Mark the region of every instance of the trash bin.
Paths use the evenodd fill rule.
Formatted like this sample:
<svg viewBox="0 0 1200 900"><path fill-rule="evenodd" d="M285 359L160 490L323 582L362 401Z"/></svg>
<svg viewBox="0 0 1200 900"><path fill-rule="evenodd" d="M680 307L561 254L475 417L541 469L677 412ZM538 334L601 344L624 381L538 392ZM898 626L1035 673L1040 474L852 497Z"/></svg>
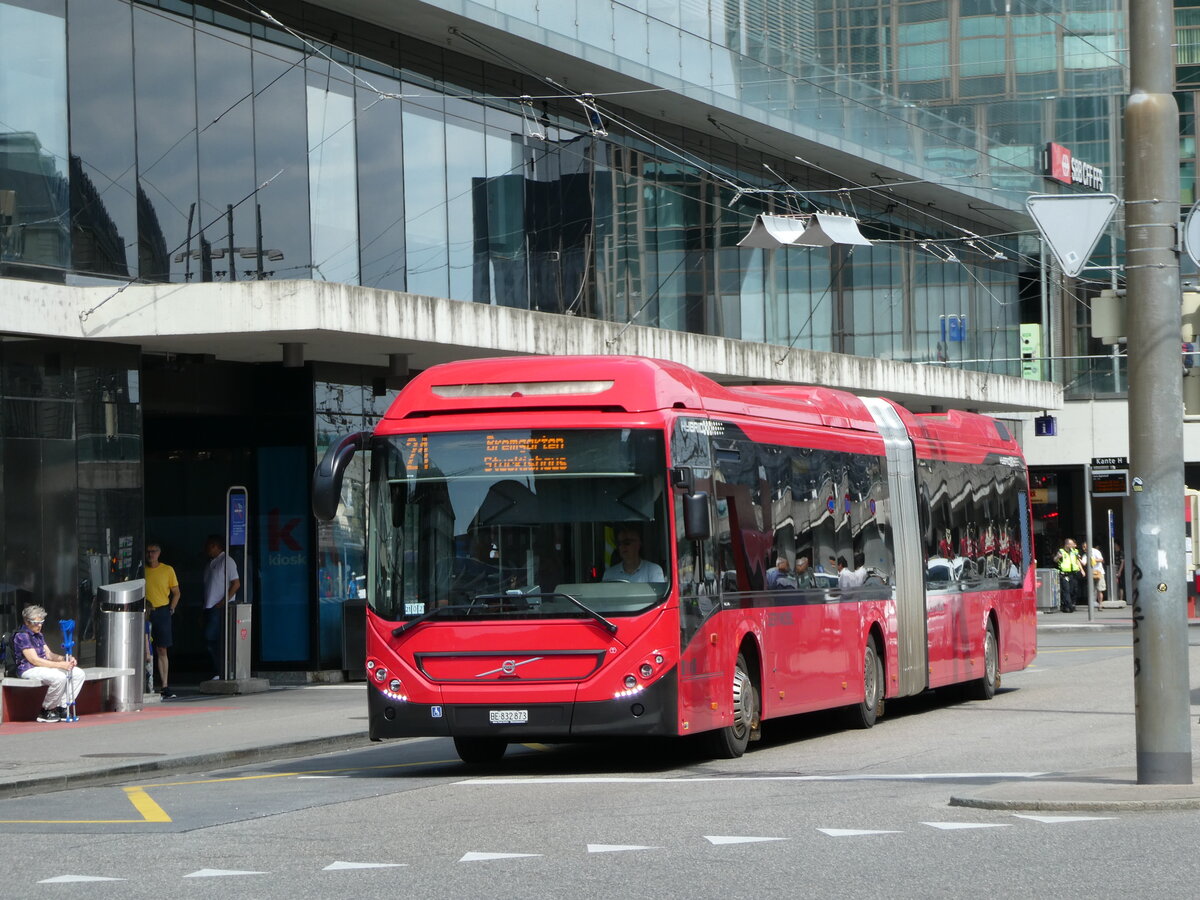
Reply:
<svg viewBox="0 0 1200 900"><path fill-rule="evenodd" d="M1059 609L1060 577L1059 570L1052 568L1037 568L1036 574L1039 584L1037 590L1037 609L1055 611Z"/></svg>
<svg viewBox="0 0 1200 900"><path fill-rule="evenodd" d="M108 680L108 709L115 711L141 711L144 702L145 612L145 581L141 579L101 586L98 590L102 620L99 637L98 658L103 667L132 669L132 674Z"/></svg>

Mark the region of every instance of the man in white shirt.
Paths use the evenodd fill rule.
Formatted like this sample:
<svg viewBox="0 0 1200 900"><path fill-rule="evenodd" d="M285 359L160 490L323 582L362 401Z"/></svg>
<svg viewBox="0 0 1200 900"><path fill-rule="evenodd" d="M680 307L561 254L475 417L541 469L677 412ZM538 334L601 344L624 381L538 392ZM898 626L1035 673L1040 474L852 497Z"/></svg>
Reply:
<svg viewBox="0 0 1200 900"><path fill-rule="evenodd" d="M861 566L857 569L850 569L844 556L837 558L835 563L838 574L838 585L840 589L846 589L860 586L865 583L866 575L866 571L865 566Z"/></svg>
<svg viewBox="0 0 1200 900"><path fill-rule="evenodd" d="M224 541L220 535L210 535L206 541L205 549L210 561L204 573L205 637L214 671L213 680L220 680L224 673L224 642L223 638L224 606L232 601L240 587L240 580L236 564L225 552Z"/></svg>
<svg viewBox="0 0 1200 900"><path fill-rule="evenodd" d="M601 580L608 582L665 583L666 579L662 569L658 564L641 559L641 533L633 526L621 526L617 532L617 539L619 562L607 568Z"/></svg>

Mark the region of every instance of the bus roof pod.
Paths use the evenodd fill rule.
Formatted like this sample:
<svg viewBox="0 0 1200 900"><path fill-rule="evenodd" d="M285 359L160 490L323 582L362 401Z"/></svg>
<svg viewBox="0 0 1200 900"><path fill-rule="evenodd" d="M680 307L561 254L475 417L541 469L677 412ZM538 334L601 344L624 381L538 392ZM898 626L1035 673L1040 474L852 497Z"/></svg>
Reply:
<svg viewBox="0 0 1200 900"><path fill-rule="evenodd" d="M388 419L418 418L466 412L562 409L586 409L633 413L673 409L713 414L738 415L875 432L874 422L859 398L847 392L821 387L782 385L726 387L678 363L644 357L622 356L582 356L574 357L516 356L454 362L432 367L414 378L388 413Z"/></svg>

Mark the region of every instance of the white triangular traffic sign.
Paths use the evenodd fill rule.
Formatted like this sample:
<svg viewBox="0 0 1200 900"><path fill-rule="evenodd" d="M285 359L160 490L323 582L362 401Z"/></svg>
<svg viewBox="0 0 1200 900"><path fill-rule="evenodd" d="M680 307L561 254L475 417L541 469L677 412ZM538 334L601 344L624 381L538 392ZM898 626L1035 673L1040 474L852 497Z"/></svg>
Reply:
<svg viewBox="0 0 1200 900"><path fill-rule="evenodd" d="M1074 277L1082 270L1111 221L1121 200L1114 194L1097 193L1093 194L1073 194L1031 195L1026 202L1027 210L1067 276Z"/></svg>

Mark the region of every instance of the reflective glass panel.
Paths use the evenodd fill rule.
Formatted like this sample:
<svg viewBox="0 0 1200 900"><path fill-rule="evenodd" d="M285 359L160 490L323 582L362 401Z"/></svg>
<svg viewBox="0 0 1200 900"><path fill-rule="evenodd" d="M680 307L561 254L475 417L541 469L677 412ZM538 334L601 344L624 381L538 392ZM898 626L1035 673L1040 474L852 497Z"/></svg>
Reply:
<svg viewBox="0 0 1200 900"><path fill-rule="evenodd" d="M257 191L248 204L255 204L261 256L253 249L241 252L242 276L250 278L307 278L312 275L310 241L306 87L302 54L255 39L253 59L256 172Z"/></svg>
<svg viewBox="0 0 1200 900"><path fill-rule="evenodd" d="M68 19L71 138L71 202L73 267L77 271L123 277L137 276L137 195L133 89L133 54L131 6L121 0L72 0Z"/></svg>
<svg viewBox="0 0 1200 900"><path fill-rule="evenodd" d="M68 124L66 70L66 29L60 3L47 3L48 12L0 3L0 35L5 36L0 56L0 222L9 227L0 232L0 261L63 268L69 264Z"/></svg>
<svg viewBox="0 0 1200 900"><path fill-rule="evenodd" d="M404 151L403 157L405 198L405 245L407 260L407 290L412 293L443 297L449 293L445 160L446 156L444 123L441 112L406 100L403 109Z"/></svg>
<svg viewBox="0 0 1200 900"><path fill-rule="evenodd" d="M203 228L201 264L203 280L238 280L244 254L256 252L254 193L254 102L249 38L198 24L196 36L196 61L199 89L196 98L200 128L198 136L201 223Z"/></svg>
<svg viewBox="0 0 1200 900"><path fill-rule="evenodd" d="M139 270L142 277L154 281L199 281L203 265L197 205L198 189L193 39L190 23L156 11L134 8L135 71L138 162L138 220Z"/></svg>
<svg viewBox="0 0 1200 900"><path fill-rule="evenodd" d="M365 286L403 291L405 282L404 235L405 208L402 179L398 178L396 161L402 156L401 104L395 100L381 100L371 92L359 88L357 102L357 141L359 196L361 280ZM400 82L372 74L371 83L381 91L398 94L401 89Z"/></svg>
<svg viewBox="0 0 1200 900"><path fill-rule="evenodd" d="M325 74L315 78L317 84L310 83L307 89L309 160L309 189L314 277L333 282L357 284L359 279L357 188L355 174L355 142L353 88L336 84Z"/></svg>

